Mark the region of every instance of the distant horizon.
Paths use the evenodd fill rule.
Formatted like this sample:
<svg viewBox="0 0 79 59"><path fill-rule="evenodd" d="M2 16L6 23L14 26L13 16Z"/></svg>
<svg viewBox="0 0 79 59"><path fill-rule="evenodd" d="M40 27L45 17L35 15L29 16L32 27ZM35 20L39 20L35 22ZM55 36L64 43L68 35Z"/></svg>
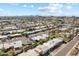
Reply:
<svg viewBox="0 0 79 59"><path fill-rule="evenodd" d="M1 17L16 17L19 16L17 17L23 16L21 17L26 16L24 17L31 16L42 16L42 15L17 15L11 16L13 15L9 16L0 16ZM55 16L51 15L47 15L45 16L53 17L79 17L79 16ZM43 15L44 16L46 15Z"/></svg>
<svg viewBox="0 0 79 59"><path fill-rule="evenodd" d="M43 16L78 16L79 18L79 4L77 3L0 3L0 16L38 16L36 15Z"/></svg>

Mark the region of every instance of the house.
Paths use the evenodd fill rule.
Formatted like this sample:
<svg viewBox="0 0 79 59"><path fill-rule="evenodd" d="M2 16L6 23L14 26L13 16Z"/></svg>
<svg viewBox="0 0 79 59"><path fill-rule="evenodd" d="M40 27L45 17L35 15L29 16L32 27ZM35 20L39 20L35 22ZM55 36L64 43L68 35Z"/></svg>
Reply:
<svg viewBox="0 0 79 59"><path fill-rule="evenodd" d="M18 41L14 41L10 43L12 47L13 46L16 50L16 48L22 47L22 41L20 40L16 40Z"/></svg>
<svg viewBox="0 0 79 59"><path fill-rule="evenodd" d="M21 41L21 44L26 45L27 44L31 44L32 42L30 39L24 36L19 36L18 38L18 36L11 39L14 41Z"/></svg>
<svg viewBox="0 0 79 59"><path fill-rule="evenodd" d="M69 24L62 24L58 26L58 28L60 31L64 31L69 29L70 27L71 29L71 25Z"/></svg>
<svg viewBox="0 0 79 59"><path fill-rule="evenodd" d="M9 36L14 37L18 37L23 35L20 34L12 34Z"/></svg>
<svg viewBox="0 0 79 59"><path fill-rule="evenodd" d="M35 56L42 55L46 53L52 48L55 48L53 47L60 44L58 43L62 43L63 42L63 38L59 37L61 38L54 38L54 39L47 42L42 45L39 45L33 49L31 49L26 52L20 54L17 56Z"/></svg>
<svg viewBox="0 0 79 59"><path fill-rule="evenodd" d="M49 37L49 35L47 34L42 34L42 37L45 38Z"/></svg>
<svg viewBox="0 0 79 59"><path fill-rule="evenodd" d="M38 42L41 38L41 36L37 36L30 39L34 40L32 41L38 40Z"/></svg>
<svg viewBox="0 0 79 59"><path fill-rule="evenodd" d="M48 36L48 34L42 34L38 36L36 36L31 38L31 40L35 41L35 40L39 41L41 39L46 39Z"/></svg>
<svg viewBox="0 0 79 59"><path fill-rule="evenodd" d="M9 43L7 42L6 42L0 44L0 49L4 49L2 48L6 49L10 49L9 48L13 46Z"/></svg>
<svg viewBox="0 0 79 59"><path fill-rule="evenodd" d="M0 49L4 48L3 47L3 44L1 42L0 44Z"/></svg>
<svg viewBox="0 0 79 59"><path fill-rule="evenodd" d="M40 55L41 54L45 54L49 49L47 46L43 45L41 45L37 46L34 50Z"/></svg>
<svg viewBox="0 0 79 59"><path fill-rule="evenodd" d="M4 26L3 30L10 30L17 29L17 27L13 25L9 25L5 27Z"/></svg>
<svg viewBox="0 0 79 59"><path fill-rule="evenodd" d="M13 46L9 43L7 42L5 42L4 45L4 49L8 49Z"/></svg>
<svg viewBox="0 0 79 59"><path fill-rule="evenodd" d="M22 44L26 45L27 44L31 44L32 42L32 41L24 36L17 38L22 41Z"/></svg>
<svg viewBox="0 0 79 59"><path fill-rule="evenodd" d="M0 35L0 39L4 39L8 37L4 35Z"/></svg>
<svg viewBox="0 0 79 59"><path fill-rule="evenodd" d="M39 54L38 53L33 50L35 49L31 49L26 52L24 52L18 55L19 56L39 56Z"/></svg>
<svg viewBox="0 0 79 59"><path fill-rule="evenodd" d="M4 49L2 48L6 49L9 49L10 47L14 47L14 49L22 47L22 41L20 40L16 40L14 41L13 41L9 42L11 41L5 42L1 42L0 45L0 49Z"/></svg>
<svg viewBox="0 0 79 59"><path fill-rule="evenodd" d="M41 45L37 46L34 50L40 54L44 54L49 50L52 48L55 48L53 47L60 44L58 43L62 43L63 39L62 41L62 38L56 38L54 39L49 41L45 43L42 44L44 45Z"/></svg>

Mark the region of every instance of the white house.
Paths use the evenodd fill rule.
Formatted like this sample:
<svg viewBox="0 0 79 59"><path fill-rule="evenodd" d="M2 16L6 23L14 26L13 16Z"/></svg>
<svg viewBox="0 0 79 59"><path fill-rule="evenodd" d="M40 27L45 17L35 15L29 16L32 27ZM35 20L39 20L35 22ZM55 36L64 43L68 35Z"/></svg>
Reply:
<svg viewBox="0 0 79 59"><path fill-rule="evenodd" d="M20 40L16 40L18 41L14 41L11 43L11 47L12 46L15 48L22 47L22 41Z"/></svg>
<svg viewBox="0 0 79 59"><path fill-rule="evenodd" d="M0 44L0 49L4 48L7 49L11 47L18 48L18 47L22 47L22 41L20 40L16 40L18 41L6 42Z"/></svg>
<svg viewBox="0 0 79 59"><path fill-rule="evenodd" d="M34 41L37 40L39 41L41 39L46 39L48 36L48 34L44 34L34 37L30 38Z"/></svg>
<svg viewBox="0 0 79 59"><path fill-rule="evenodd" d="M20 54L17 56L37 56L41 54L45 54L48 50L51 50L49 49L55 46L63 41L63 38L54 38L54 39L47 42L42 45L38 45L36 48L28 50L28 51Z"/></svg>
<svg viewBox="0 0 79 59"><path fill-rule="evenodd" d="M20 54L17 56L38 56L39 54L38 53L33 50L35 49L31 49L26 52Z"/></svg>

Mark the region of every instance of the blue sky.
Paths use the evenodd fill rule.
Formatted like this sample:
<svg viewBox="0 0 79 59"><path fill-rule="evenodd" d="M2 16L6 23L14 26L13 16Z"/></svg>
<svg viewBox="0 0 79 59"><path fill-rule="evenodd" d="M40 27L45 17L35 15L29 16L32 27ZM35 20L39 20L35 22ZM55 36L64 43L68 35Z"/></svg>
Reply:
<svg viewBox="0 0 79 59"><path fill-rule="evenodd" d="M65 3L66 4L60 3L0 3L0 16L21 16L25 15L23 16L28 15L36 15L49 16L49 15L54 16L79 16L79 4L75 3L76 4L72 3L74 4L69 3L71 4Z"/></svg>

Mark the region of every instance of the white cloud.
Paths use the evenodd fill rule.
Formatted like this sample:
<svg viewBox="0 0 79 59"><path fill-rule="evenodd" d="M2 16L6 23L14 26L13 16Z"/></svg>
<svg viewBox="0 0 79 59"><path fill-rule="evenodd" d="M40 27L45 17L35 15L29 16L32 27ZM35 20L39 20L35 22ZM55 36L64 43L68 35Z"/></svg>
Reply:
<svg viewBox="0 0 79 59"><path fill-rule="evenodd" d="M55 3L50 3L48 6L44 7L39 7L38 9L39 11L48 12L49 14L58 15L62 14L63 15L65 13L69 14L70 13L71 15L72 5L66 4L67 5L63 4Z"/></svg>
<svg viewBox="0 0 79 59"><path fill-rule="evenodd" d="M62 13L61 8L64 6L61 4L50 4L46 7L39 7L38 10L47 12L52 13Z"/></svg>
<svg viewBox="0 0 79 59"><path fill-rule="evenodd" d="M73 7L71 6L66 6L67 9L71 9Z"/></svg>
<svg viewBox="0 0 79 59"><path fill-rule="evenodd" d="M56 13L62 11L60 10L55 7L49 7L39 8L41 7L37 8L41 11L45 11L51 13Z"/></svg>
<svg viewBox="0 0 79 59"><path fill-rule="evenodd" d="M27 7L27 5L23 5L23 7Z"/></svg>
<svg viewBox="0 0 79 59"><path fill-rule="evenodd" d="M53 7L57 7L60 8L64 6L61 4L54 3L50 3L49 6Z"/></svg>
<svg viewBox="0 0 79 59"><path fill-rule="evenodd" d="M31 5L32 9L34 6L35 5Z"/></svg>
<svg viewBox="0 0 79 59"><path fill-rule="evenodd" d="M4 9L0 8L0 11L4 11Z"/></svg>
<svg viewBox="0 0 79 59"><path fill-rule="evenodd" d="M20 4L18 3L10 3L10 5L17 6Z"/></svg>

